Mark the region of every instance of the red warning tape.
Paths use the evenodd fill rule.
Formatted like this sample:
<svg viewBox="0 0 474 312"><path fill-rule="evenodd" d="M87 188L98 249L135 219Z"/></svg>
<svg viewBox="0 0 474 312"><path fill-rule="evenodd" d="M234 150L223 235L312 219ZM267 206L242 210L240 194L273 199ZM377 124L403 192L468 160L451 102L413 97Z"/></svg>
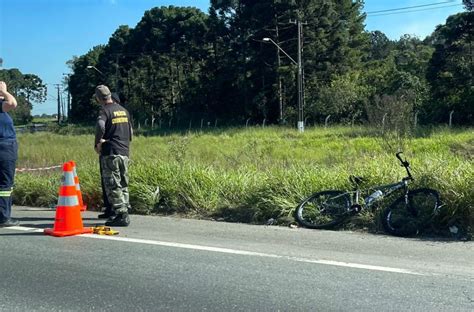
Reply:
<svg viewBox="0 0 474 312"><path fill-rule="evenodd" d="M58 165L54 166L38 168L16 168L16 172L20 172L37 171L49 170L53 169L60 168L63 166L61 165Z"/></svg>

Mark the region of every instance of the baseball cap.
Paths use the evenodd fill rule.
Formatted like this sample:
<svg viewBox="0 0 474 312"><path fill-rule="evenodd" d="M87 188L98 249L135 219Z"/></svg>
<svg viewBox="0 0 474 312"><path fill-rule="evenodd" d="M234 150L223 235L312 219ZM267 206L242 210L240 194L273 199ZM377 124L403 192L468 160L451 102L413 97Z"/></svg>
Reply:
<svg viewBox="0 0 474 312"><path fill-rule="evenodd" d="M111 96L111 93L108 87L104 85L100 85L96 87L95 92L96 97L100 99L105 99L109 96Z"/></svg>

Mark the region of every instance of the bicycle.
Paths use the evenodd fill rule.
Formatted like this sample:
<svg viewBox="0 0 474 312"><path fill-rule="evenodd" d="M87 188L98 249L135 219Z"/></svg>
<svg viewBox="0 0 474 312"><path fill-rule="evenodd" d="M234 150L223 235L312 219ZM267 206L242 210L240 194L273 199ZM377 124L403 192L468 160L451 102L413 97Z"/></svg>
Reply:
<svg viewBox="0 0 474 312"><path fill-rule="evenodd" d="M303 200L297 207L295 213L297 222L302 226L315 229L330 229L363 210L371 208L384 198L397 191L403 191L403 195L391 203L381 214L382 225L387 232L396 236L410 236L416 234L430 222L433 216L437 215L441 206L439 193L435 190L427 188L409 189L409 185L414 179L411 174L409 162L401 158L402 151L395 154L408 175L398 182L369 188L375 191L365 198L361 194L360 184L366 179L356 176L350 176L349 180L354 186L354 191L327 190L315 193Z"/></svg>

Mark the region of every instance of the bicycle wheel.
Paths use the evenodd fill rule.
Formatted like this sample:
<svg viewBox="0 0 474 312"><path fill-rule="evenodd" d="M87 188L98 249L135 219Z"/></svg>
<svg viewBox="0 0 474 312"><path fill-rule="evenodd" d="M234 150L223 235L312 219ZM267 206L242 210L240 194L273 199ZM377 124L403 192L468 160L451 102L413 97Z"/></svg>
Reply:
<svg viewBox="0 0 474 312"><path fill-rule="evenodd" d="M437 212L440 205L438 191L423 188L414 190L408 192L408 200L406 201L404 196L397 199L383 212L381 221L385 230L389 233L396 236L409 236L416 235L432 217Z"/></svg>
<svg viewBox="0 0 474 312"><path fill-rule="evenodd" d="M350 197L346 192L338 191L334 191L324 191L313 194L301 202L296 209L296 219L300 225L308 228L319 229L325 229L330 228L342 222L348 214L350 206Z"/></svg>

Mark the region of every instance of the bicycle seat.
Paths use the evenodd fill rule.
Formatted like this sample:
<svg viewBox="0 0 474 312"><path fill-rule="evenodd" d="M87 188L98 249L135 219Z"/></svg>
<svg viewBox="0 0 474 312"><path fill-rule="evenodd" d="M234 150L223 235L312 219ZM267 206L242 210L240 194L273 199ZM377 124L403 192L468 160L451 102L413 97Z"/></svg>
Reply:
<svg viewBox="0 0 474 312"><path fill-rule="evenodd" d="M363 177L357 176L352 176L352 174L349 178L349 181L353 184L357 186L361 184L366 181L367 181L367 179Z"/></svg>

